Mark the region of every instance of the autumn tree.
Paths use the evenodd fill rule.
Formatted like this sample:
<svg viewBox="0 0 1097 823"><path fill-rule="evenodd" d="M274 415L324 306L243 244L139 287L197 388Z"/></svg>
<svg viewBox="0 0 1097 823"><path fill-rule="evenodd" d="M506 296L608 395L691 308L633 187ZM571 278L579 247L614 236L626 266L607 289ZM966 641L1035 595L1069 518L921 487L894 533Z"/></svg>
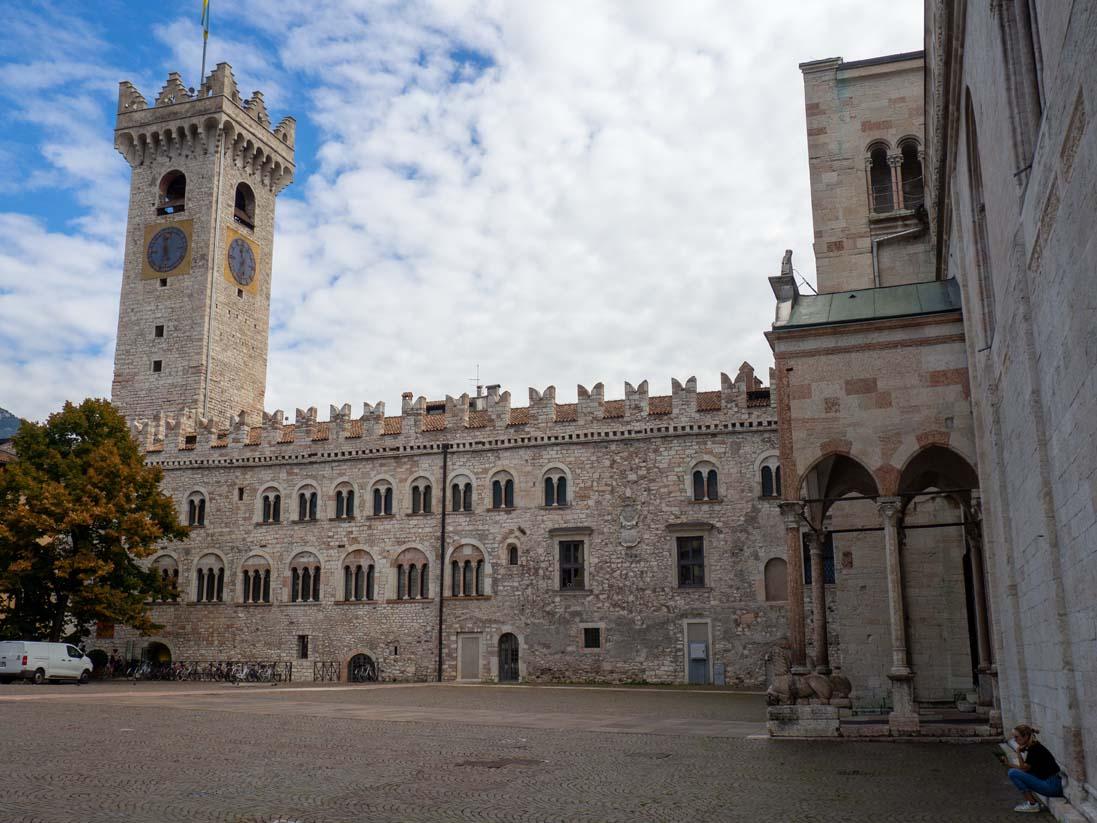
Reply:
<svg viewBox="0 0 1097 823"><path fill-rule="evenodd" d="M89 399L78 405L68 403L43 424L24 422L13 439L18 459L0 470L0 637L75 641L87 635L94 621L121 622L146 634L160 628L152 620L147 601L168 595L160 578L138 562L154 553L161 542L185 539L188 530L180 524L173 500L160 491L161 469L146 466L122 416L105 400Z"/></svg>

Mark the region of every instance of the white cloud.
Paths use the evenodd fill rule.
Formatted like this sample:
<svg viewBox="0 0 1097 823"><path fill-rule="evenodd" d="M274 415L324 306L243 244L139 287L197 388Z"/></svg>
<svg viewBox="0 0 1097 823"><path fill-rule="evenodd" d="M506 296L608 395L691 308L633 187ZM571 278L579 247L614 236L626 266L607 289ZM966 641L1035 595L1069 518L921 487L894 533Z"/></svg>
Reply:
<svg viewBox="0 0 1097 823"><path fill-rule="evenodd" d="M280 197L275 255L273 322L267 404L270 409L380 399L394 405L404 389L434 397L468 390L477 362L484 382L501 382L521 403L526 386L558 385L560 397L574 396L574 385L606 381L608 394L620 397L624 380L650 379L654 393L668 392L670 378L697 374L702 388L718 387L718 375L749 359L763 376L772 359L762 334L773 318L768 280L786 247L795 248L797 267L810 278L813 268L800 61L838 54L852 59L920 47L920 0L891 4L886 18L869 2L811 4L782 0L748 7L719 0L538 3L460 0L287 4L273 0L242 0L215 21L210 62L231 61L242 90L263 89L275 120L292 113L316 130L318 157L299 164L296 184ZM65 398L109 391L109 370L98 353L69 387L50 380L22 391L17 412L41 415ZM81 232L76 238L92 251L94 298L113 322L118 278L103 273L120 238L123 211L116 211L114 246ZM84 141L106 159L55 150L53 165L113 185L126 166L110 156L108 129L99 144ZM197 59L193 23L168 22L155 31L185 72ZM20 374L40 376L58 352L29 346L9 359L27 361ZM22 298L28 311L55 312L44 292ZM0 258L2 269L37 260L30 249ZM104 330L76 317L74 324L93 337ZM274 41L278 53L265 53L261 44ZM0 404L17 405L6 388ZM46 253L45 266L65 264Z"/></svg>

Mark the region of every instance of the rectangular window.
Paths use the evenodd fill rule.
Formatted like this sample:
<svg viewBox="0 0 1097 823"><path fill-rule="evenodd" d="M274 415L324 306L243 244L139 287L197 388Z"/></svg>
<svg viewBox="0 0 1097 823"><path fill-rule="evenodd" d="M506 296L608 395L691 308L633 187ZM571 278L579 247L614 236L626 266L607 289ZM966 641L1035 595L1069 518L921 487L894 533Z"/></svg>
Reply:
<svg viewBox="0 0 1097 823"><path fill-rule="evenodd" d="M581 590L585 588L585 574L584 541L563 541L559 544L560 570L560 586L561 590L572 589Z"/></svg>
<svg viewBox="0 0 1097 823"><path fill-rule="evenodd" d="M583 630L583 645L584 649L600 649L602 645L601 640L601 627L585 627Z"/></svg>
<svg viewBox="0 0 1097 823"><path fill-rule="evenodd" d="M159 286L161 287L165 287L169 284L167 278L160 278L159 282Z"/></svg>
<svg viewBox="0 0 1097 823"><path fill-rule="evenodd" d="M244 487L238 487L238 501L243 501L244 499L244 491L245 493Z"/></svg>
<svg viewBox="0 0 1097 823"><path fill-rule="evenodd" d="M159 338L164 338L164 325L156 325L154 328L154 337Z"/></svg>
<svg viewBox="0 0 1097 823"><path fill-rule="evenodd" d="M299 659L308 659L309 653L309 635L297 635L297 655Z"/></svg>
<svg viewBox="0 0 1097 823"><path fill-rule="evenodd" d="M152 373L160 373L162 370L162 360L153 360L152 363Z"/></svg>
<svg viewBox="0 0 1097 823"><path fill-rule="evenodd" d="M704 538L700 536L679 536L677 540L678 574L678 586L683 587L701 587L705 586L704 561Z"/></svg>

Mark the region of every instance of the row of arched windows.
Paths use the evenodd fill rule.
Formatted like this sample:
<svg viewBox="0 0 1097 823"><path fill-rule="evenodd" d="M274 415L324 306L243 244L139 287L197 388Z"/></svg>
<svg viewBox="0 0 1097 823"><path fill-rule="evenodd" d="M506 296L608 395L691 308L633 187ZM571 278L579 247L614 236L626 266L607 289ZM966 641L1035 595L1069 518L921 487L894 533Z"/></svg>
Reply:
<svg viewBox="0 0 1097 823"><path fill-rule="evenodd" d="M695 463L690 472L690 498L695 501L720 501L719 474L716 465L707 460ZM567 507L572 504L569 477L563 469L553 468L544 473L542 505L547 508ZM515 508L515 479L509 471L499 471L491 476L490 510L507 510ZM458 473L450 483L450 510L454 512L470 512L474 510L474 486L471 477ZM282 521L281 492L277 487L267 486L260 495L257 518L261 523L278 523ZM395 511L395 492L391 481L379 480L372 485L372 516L392 516ZM433 485L425 476L412 481L410 499L411 514L433 514ZM761 466L759 479L762 497L780 497L782 493L780 466L776 457L767 457ZM297 491L297 522L317 521L320 515L320 496L317 488L307 485ZM355 518L355 491L349 482L343 481L335 488L334 505L335 519ZM193 526L204 526L206 517L206 497L200 492L192 492L187 499L187 522Z"/></svg>
<svg viewBox="0 0 1097 823"><path fill-rule="evenodd" d="M159 186L159 198L156 209L157 216L183 213L186 209L187 182L185 174L179 170L173 170L166 173L161 179ZM253 189L246 183L240 182L235 189L233 218L235 223L243 225L250 229L254 229L256 200Z"/></svg>
<svg viewBox="0 0 1097 823"><path fill-rule="evenodd" d="M484 559L466 559L462 562L457 560L451 561L451 596L455 597L464 596L482 596L484 592Z"/></svg>

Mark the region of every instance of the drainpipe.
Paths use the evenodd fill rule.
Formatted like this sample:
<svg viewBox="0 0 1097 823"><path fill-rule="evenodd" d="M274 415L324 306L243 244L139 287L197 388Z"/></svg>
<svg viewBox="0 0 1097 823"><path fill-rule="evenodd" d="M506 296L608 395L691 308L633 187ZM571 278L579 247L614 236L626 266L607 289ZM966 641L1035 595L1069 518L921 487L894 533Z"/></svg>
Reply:
<svg viewBox="0 0 1097 823"><path fill-rule="evenodd" d="M445 572L446 527L448 468L448 456L449 444L444 442L441 446L442 452L442 475L440 492L441 512L438 590L438 636L437 659L437 681L442 683L443 675L443 631Z"/></svg>

